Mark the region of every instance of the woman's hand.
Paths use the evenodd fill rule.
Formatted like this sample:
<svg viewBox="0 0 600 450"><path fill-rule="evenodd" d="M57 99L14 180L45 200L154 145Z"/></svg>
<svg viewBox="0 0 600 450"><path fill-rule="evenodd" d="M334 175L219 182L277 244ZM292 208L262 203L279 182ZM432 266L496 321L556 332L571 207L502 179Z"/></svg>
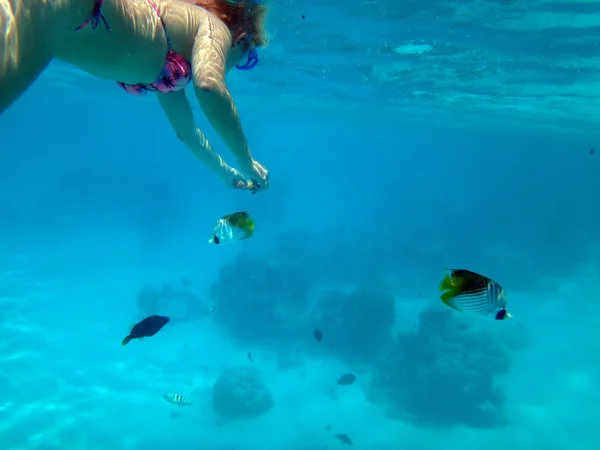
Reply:
<svg viewBox="0 0 600 450"><path fill-rule="evenodd" d="M247 190L251 190L253 185L251 181L247 177L237 170L230 167L228 171L228 176L225 180L226 184L230 187L236 189Z"/></svg>
<svg viewBox="0 0 600 450"><path fill-rule="evenodd" d="M261 191L268 189L270 183L268 170L258 162L253 159L250 165L242 168L247 175L249 176L251 185L250 189L254 195L255 194Z"/></svg>

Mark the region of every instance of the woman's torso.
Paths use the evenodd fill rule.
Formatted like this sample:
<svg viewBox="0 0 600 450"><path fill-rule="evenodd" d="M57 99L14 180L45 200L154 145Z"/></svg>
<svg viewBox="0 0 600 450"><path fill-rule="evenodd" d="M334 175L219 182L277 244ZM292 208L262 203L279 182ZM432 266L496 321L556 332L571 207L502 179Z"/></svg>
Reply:
<svg viewBox="0 0 600 450"><path fill-rule="evenodd" d="M130 84L142 83L147 84L154 82L165 65L168 48L164 27L157 13L157 9L166 25L171 41L173 50L189 61L191 57L193 42L205 11L198 7L174 0L104 0L102 10L111 29L110 34L101 21L96 30L88 26L79 31L72 31L91 15L94 7L94 0L63 0L65 7L57 13L53 29L56 39L54 45L54 56L91 74L103 78ZM22 0L28 2L42 0Z"/></svg>

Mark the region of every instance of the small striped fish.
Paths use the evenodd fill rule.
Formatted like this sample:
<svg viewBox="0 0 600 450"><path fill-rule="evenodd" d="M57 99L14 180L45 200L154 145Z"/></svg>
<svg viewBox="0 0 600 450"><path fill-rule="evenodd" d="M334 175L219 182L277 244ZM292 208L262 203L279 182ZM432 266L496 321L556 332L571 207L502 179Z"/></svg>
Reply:
<svg viewBox="0 0 600 450"><path fill-rule="evenodd" d="M189 406L193 403L191 401L180 395L175 393L171 393L173 394L164 394L163 397L167 402L180 406Z"/></svg>
<svg viewBox="0 0 600 450"><path fill-rule="evenodd" d="M441 296L441 300L447 305L456 310L494 318L496 320L501 320L513 318L506 309L507 302L504 290L498 283L482 275L463 269L453 269L450 275L446 275L440 286L440 291L446 291Z"/></svg>
<svg viewBox="0 0 600 450"><path fill-rule="evenodd" d="M223 217L215 222L213 229L213 236L208 242L211 244L228 244L251 237L254 231L254 222L247 212L237 212Z"/></svg>

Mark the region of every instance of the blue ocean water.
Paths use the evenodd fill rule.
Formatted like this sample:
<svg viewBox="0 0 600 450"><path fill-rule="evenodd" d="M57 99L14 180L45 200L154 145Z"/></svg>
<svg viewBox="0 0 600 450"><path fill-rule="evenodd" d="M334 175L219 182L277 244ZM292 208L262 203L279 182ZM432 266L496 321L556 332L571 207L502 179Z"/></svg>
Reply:
<svg viewBox="0 0 600 450"><path fill-rule="evenodd" d="M1 450L334 449L344 445L335 434L347 434L356 449L530 450L597 449L600 432L599 304L600 174L598 95L600 3L580 1L351 1L274 2L269 23L272 40L255 71L231 73L229 79L253 153L271 172L271 189L256 196L229 190L177 141L154 97L133 98L114 85L57 62L0 119L0 446ZM447 267L468 268L496 279L506 289L512 321L492 321L463 315L441 305L438 287ZM250 211L257 225L253 238L231 246L208 246L215 219L237 210ZM172 318L156 336L120 346L131 325L152 313ZM197 121L226 160L233 161L196 107ZM194 403L177 407L161 397L176 392ZM347 372L358 377L352 385L335 384Z"/></svg>

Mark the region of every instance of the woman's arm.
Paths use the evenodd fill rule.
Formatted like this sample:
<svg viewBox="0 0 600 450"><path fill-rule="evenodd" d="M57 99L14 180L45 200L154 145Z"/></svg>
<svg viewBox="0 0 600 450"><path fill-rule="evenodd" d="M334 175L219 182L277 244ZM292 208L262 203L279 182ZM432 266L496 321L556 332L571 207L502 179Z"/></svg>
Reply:
<svg viewBox="0 0 600 450"><path fill-rule="evenodd" d="M215 152L201 130L196 127L190 103L184 90L164 94L158 93L158 99L172 126L177 136L194 154L199 159L222 179L227 184L234 187L246 187L248 183L243 176L236 170L231 167L223 160L219 154Z"/></svg>
<svg viewBox="0 0 600 450"><path fill-rule="evenodd" d="M194 43L192 56L193 78L195 93L202 109L212 126L234 155L242 170L251 173L254 161L244 134L236 106L225 82L225 75L227 67L227 59L231 46L231 36L227 26L210 14L206 12Z"/></svg>

